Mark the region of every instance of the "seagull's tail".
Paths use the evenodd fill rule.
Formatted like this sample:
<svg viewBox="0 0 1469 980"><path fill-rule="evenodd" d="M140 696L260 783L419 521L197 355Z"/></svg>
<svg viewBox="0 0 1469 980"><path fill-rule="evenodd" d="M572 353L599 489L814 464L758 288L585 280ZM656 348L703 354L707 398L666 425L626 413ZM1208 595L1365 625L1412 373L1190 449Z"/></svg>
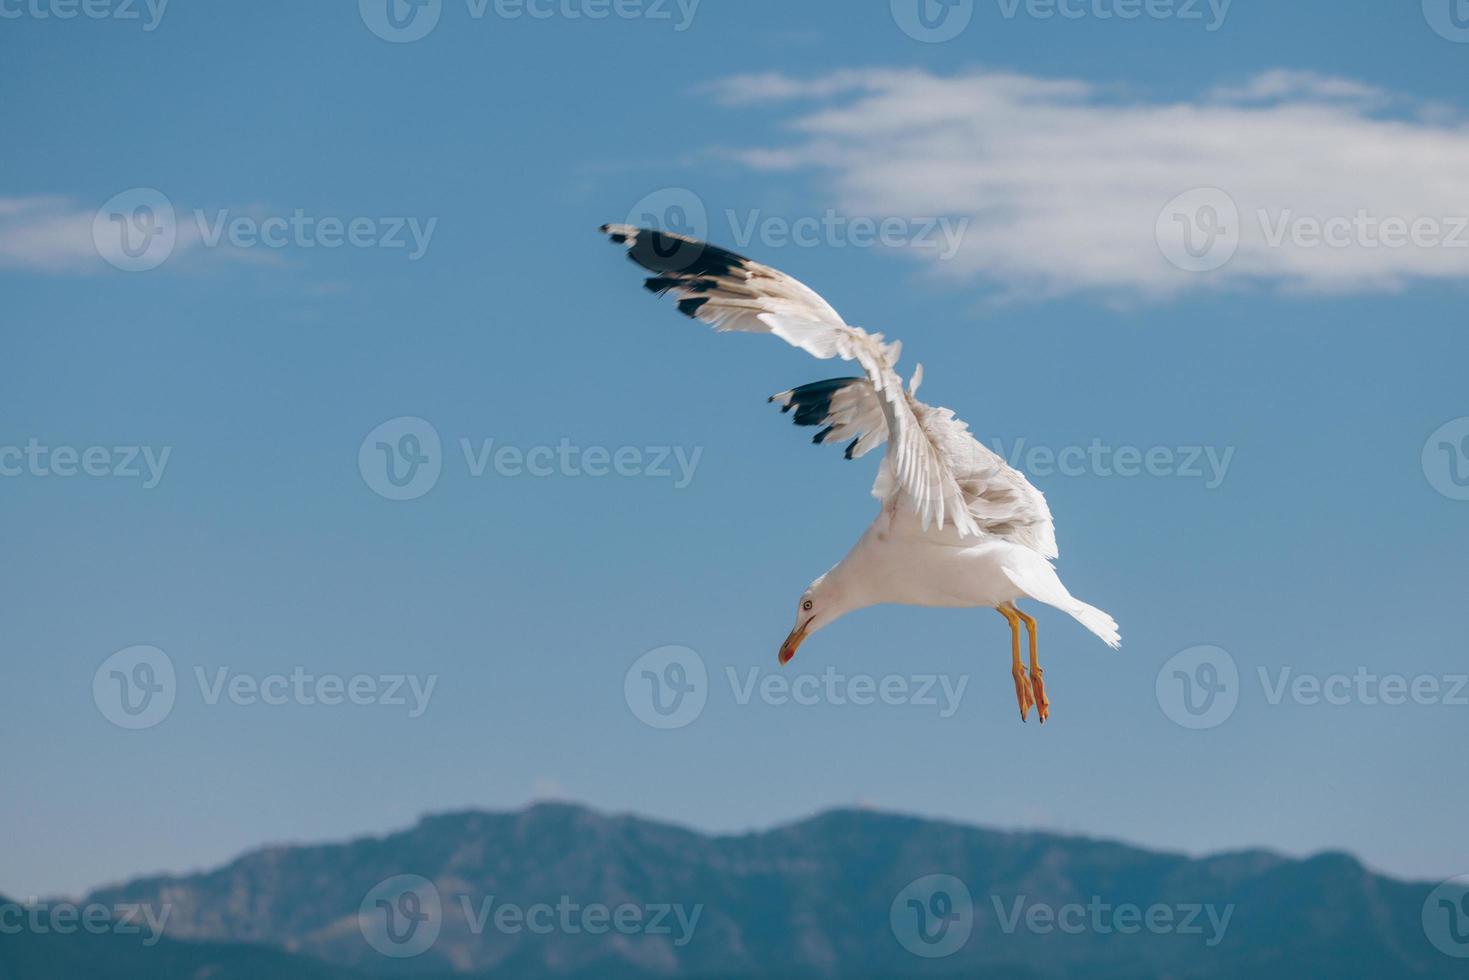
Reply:
<svg viewBox="0 0 1469 980"><path fill-rule="evenodd" d="M1077 599L1069 593L1048 561L1031 552L1034 559L1007 565L1002 569L1012 583L1026 595L1066 612L1113 649L1120 648L1120 635L1117 623L1108 613Z"/></svg>
<svg viewBox="0 0 1469 980"><path fill-rule="evenodd" d="M1073 607L1064 610L1113 649L1120 648L1120 635L1117 623L1109 614L1098 608L1075 599Z"/></svg>

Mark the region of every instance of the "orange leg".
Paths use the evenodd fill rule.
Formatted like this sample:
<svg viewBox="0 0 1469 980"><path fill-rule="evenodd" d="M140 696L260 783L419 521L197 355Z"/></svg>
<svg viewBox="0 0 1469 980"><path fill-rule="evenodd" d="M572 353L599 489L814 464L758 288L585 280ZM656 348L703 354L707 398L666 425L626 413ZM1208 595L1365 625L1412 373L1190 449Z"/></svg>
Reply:
<svg viewBox="0 0 1469 980"><path fill-rule="evenodd" d="M1026 721L1028 713L1034 702L1033 688L1027 677L1021 658L1020 645L1021 614L1011 605L995 607L1010 625L1012 636L1012 676L1014 680L1017 700L1022 722Z"/></svg>
<svg viewBox="0 0 1469 980"><path fill-rule="evenodd" d="M1038 662L1037 645L1037 623L1032 617L1012 605L1015 613L1026 626L1029 640L1030 684L1039 719L1043 725L1049 714L1049 701L1047 697L1043 677L1043 671Z"/></svg>

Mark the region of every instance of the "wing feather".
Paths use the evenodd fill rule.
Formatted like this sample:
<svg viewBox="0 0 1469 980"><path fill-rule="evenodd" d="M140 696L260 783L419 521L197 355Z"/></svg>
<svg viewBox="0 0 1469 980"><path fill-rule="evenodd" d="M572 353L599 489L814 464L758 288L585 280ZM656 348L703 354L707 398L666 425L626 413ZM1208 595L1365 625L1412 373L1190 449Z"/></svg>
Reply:
<svg viewBox="0 0 1469 980"><path fill-rule="evenodd" d="M625 225L607 225L602 229L615 243L627 246L630 259L654 274L644 283L653 293L675 295L680 311L722 331L769 332L821 359L839 358L859 363L871 388L862 408L865 418L875 405L885 423L888 454L884 465L894 474L893 496L907 499L924 528L950 526L962 536L982 533L949 459L948 430L925 423L931 410L905 389L896 369L901 345L847 324L830 304L812 289L782 272L720 248L687 237ZM848 450L869 450L881 442L866 431Z"/></svg>

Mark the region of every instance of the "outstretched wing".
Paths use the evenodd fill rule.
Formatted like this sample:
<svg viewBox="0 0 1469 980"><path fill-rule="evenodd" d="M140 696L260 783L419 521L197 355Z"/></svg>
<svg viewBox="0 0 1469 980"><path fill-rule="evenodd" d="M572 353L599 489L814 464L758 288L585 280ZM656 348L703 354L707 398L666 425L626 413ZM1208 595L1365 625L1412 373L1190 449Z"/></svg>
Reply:
<svg viewBox="0 0 1469 980"><path fill-rule="evenodd" d="M951 524L960 534L979 534L979 527L969 513L963 493L940 448L915 413L915 405L895 369L902 346L846 324L834 308L812 290L786 274L723 249L683 236L625 225L610 225L602 227L615 243L626 245L630 259L654 274L644 285L656 294L674 293L680 311L720 330L771 333L817 357L857 361L871 388L871 399L881 411L890 445L885 465L890 468L896 493L909 498L923 526Z"/></svg>
<svg viewBox="0 0 1469 980"><path fill-rule="evenodd" d="M828 328L848 328L838 313L818 294L790 276L713 245L679 235L625 225L604 225L601 230L615 243L627 246L630 260L656 274L645 280L645 287L656 294L672 293L679 298L679 311L710 324L720 331L775 332L770 324L761 321L763 315L778 315ZM811 352L819 357L831 357L832 353Z"/></svg>

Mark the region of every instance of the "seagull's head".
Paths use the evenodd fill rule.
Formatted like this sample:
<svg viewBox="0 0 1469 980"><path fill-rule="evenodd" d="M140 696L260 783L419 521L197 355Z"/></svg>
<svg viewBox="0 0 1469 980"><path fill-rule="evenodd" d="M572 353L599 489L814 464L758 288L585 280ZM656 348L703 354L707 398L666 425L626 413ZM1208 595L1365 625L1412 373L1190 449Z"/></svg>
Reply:
<svg viewBox="0 0 1469 980"><path fill-rule="evenodd" d="M779 653L779 662L783 665L791 660L800 644L811 634L837 619L848 610L841 602L838 590L828 582L828 577L824 575L812 583L805 591L798 602L795 625L781 647Z"/></svg>

